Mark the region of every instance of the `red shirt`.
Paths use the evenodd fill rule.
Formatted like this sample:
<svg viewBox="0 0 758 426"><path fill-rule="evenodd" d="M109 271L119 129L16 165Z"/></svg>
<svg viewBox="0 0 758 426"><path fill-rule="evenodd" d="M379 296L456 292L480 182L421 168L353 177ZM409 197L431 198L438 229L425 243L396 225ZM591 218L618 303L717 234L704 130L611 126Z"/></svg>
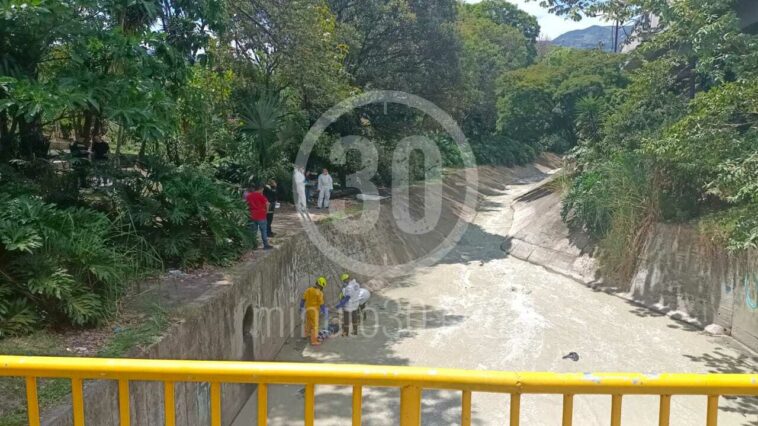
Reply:
<svg viewBox="0 0 758 426"><path fill-rule="evenodd" d="M254 221L263 221L267 219L267 206L268 200L262 193L258 192L249 192L246 196L246 201L248 205L251 219Z"/></svg>

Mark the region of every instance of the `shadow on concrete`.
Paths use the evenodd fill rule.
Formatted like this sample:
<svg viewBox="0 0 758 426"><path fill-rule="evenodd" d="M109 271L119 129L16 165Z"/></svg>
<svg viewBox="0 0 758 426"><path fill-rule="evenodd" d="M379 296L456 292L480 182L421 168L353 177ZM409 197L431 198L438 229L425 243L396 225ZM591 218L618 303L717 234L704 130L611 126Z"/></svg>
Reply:
<svg viewBox="0 0 758 426"><path fill-rule="evenodd" d="M726 353L723 348L718 347L712 352L696 355L683 355L692 362L704 365L709 373L734 374L755 374L758 363L758 357L742 353L736 356ZM745 420L744 426L758 426L758 397L724 396L723 399L732 402L731 406L720 405L720 411L738 413L753 420ZM672 320L666 327L676 329L703 334L702 329L681 319L675 315L669 315L660 311L656 311L630 300L625 301L630 307L630 312L641 318L658 318L666 316Z"/></svg>
<svg viewBox="0 0 758 426"><path fill-rule="evenodd" d="M669 309L660 310L656 310L633 300L622 297L623 301L629 306L629 312L641 318L654 318L667 317L672 320L672 323L667 325L668 328L694 332L703 332L702 328L688 322L680 315L676 313L669 315ZM612 295L620 296L621 291L616 288L599 286L593 286L592 291L603 292Z"/></svg>
<svg viewBox="0 0 758 426"><path fill-rule="evenodd" d="M537 171L535 168L529 176L518 177L514 177L512 181L507 184L509 185L516 186L529 185L540 182L550 176L545 173Z"/></svg>
<svg viewBox="0 0 758 426"><path fill-rule="evenodd" d="M452 391L426 390L422 396L422 425L461 424L461 393ZM369 395L364 388L363 407L363 424L398 424L400 409L400 390L393 388L371 388ZM339 417L340 424L349 424L351 417L351 389L346 387L335 388L331 391L318 391L316 397L317 412L316 417L318 423L319 414L326 412ZM285 417L277 415L277 422L283 421L287 424L294 424L302 421L302 416ZM471 425L484 425L484 421L478 416L476 410L472 410ZM370 414L379 412L388 413L388 417L379 419Z"/></svg>
<svg viewBox="0 0 758 426"><path fill-rule="evenodd" d="M588 233L581 229L569 228L569 232L568 239L572 246L578 248L581 255L592 255L596 252L597 244L595 240L591 238ZM598 272L595 277L597 279L601 278Z"/></svg>
<svg viewBox="0 0 758 426"><path fill-rule="evenodd" d="M642 318L658 318L666 316L665 314L651 309L647 307L643 306L627 300L626 302L630 307L629 311L635 315Z"/></svg>
<svg viewBox="0 0 758 426"><path fill-rule="evenodd" d="M478 204L477 211L478 213L487 212L498 212L503 211L504 207L502 203L490 201L491 200L480 200Z"/></svg>
<svg viewBox="0 0 758 426"><path fill-rule="evenodd" d="M697 332L701 331L701 329L700 328L688 323L681 321L677 321L676 323L667 325L668 328L682 330L686 331Z"/></svg>
<svg viewBox="0 0 758 426"><path fill-rule="evenodd" d="M390 299L375 293L369 302L366 318L358 336L330 338L317 348L309 348L305 339L293 338L288 341L276 360L285 362L342 363L405 366L410 364L410 360L396 354L394 346L406 339L415 339L421 330L438 329L459 324L464 320L464 316L451 314L445 310L428 305L412 303L405 299ZM461 401L460 392L442 391L425 391L423 397L423 415L426 419L425 424L447 424L459 422ZM351 393L349 388L331 387L326 389L317 390L317 417L322 416L348 424L351 417ZM288 398L269 398L269 413L271 420L276 419L276 424L294 424L302 421L304 386L287 386ZM363 402L365 416L382 411L399 414L399 390L392 388L365 388ZM397 280L394 285L405 287L415 285L406 278ZM331 313L332 322L340 316L336 313ZM373 403L382 405L372 408Z"/></svg>
<svg viewBox="0 0 758 426"><path fill-rule="evenodd" d="M515 198L515 202L520 202L529 203L535 201L551 194L554 192L551 188L545 186L541 186L520 196Z"/></svg>
<svg viewBox="0 0 758 426"><path fill-rule="evenodd" d="M490 196L499 196L507 194L507 190L503 184L501 188L491 187L485 187L480 185L477 192L480 194L480 199L485 199Z"/></svg>
<svg viewBox="0 0 758 426"><path fill-rule="evenodd" d="M725 374L755 374L758 364L758 356L749 355L744 351L739 351L739 355L731 355L721 347L717 347L713 352L709 352L698 355L684 355L684 357L695 363L703 365L708 373ZM758 426L758 397L732 396L723 396L719 409L724 412L738 413L745 417L743 426ZM625 300L629 307L629 311L640 318L647 319L667 317L672 321L667 326L668 328L697 333L701 336L704 332L701 328L689 323L674 315L668 315L662 312L653 310L630 300ZM597 288L594 290L609 293L615 292ZM732 405L724 406L724 400L730 401Z"/></svg>
<svg viewBox="0 0 758 426"><path fill-rule="evenodd" d="M469 223L466 230L454 249L453 249L437 263L444 264L464 264L474 262L478 262L482 265L491 261L501 259L507 258L507 254L500 249L506 239L501 235L491 233L474 223Z"/></svg>
<svg viewBox="0 0 758 426"><path fill-rule="evenodd" d="M725 353L721 347L717 347L713 352L696 355L685 355L690 361L702 364L707 368L710 373L735 374L755 374L758 363L758 357L742 354L735 356ZM746 417L751 418L751 420L746 419L744 425L753 426L758 426L758 397L746 397L724 396L722 398L732 402L737 407L731 406L720 406L720 411L739 413Z"/></svg>

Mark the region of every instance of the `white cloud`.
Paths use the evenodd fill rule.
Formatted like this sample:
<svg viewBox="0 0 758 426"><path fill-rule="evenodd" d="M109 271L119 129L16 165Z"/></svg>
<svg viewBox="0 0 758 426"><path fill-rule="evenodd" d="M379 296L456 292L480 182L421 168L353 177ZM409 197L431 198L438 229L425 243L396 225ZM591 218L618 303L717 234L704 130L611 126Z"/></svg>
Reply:
<svg viewBox="0 0 758 426"><path fill-rule="evenodd" d="M586 28L595 25L610 25L609 23L600 18L592 18L584 17L581 21L577 22L549 13L547 9L541 7L538 0L529 1L523 0L509 0L511 3L516 4L519 8L536 17L541 28L542 35L554 40L560 35L569 31ZM464 0L469 3L476 3L481 0Z"/></svg>

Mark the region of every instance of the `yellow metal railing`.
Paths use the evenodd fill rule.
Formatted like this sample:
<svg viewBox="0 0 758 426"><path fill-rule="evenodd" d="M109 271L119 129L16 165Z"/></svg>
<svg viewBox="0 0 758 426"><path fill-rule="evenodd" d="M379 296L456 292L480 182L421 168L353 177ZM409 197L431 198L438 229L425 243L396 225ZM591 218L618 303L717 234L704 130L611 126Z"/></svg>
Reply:
<svg viewBox="0 0 758 426"><path fill-rule="evenodd" d="M512 373L507 372L384 366L238 362L68 358L0 356L0 376L24 377L26 381L27 406L29 425L40 425L37 395L37 378L71 378L74 426L84 425L83 380L114 380L118 382L121 426L130 424L129 381L160 381L164 383L165 424L171 426L175 425L174 382L210 382L211 425L221 426L221 383L258 383L258 425L267 425L268 384L305 384L305 425L312 426L315 418L315 385L341 385L353 387L352 410L352 425L361 425L362 387L391 387L401 389L400 425L420 425L421 409L421 392L425 389L461 390L462 425L471 425L471 392L510 393L510 426L518 426L520 419L521 394L563 394L562 425L571 426L573 419L573 396L581 394L604 394L612 396L610 425L620 426L623 395L660 395L659 425L666 426L669 422L672 395L707 395L707 426L717 426L719 396L725 395L758 396L758 374L665 374L655 375L611 373L595 374Z"/></svg>

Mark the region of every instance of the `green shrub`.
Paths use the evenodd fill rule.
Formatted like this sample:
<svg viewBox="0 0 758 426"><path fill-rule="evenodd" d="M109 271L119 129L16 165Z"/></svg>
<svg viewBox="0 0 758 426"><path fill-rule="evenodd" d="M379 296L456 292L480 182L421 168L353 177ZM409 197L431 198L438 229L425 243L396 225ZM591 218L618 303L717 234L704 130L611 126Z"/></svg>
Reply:
<svg viewBox="0 0 758 426"><path fill-rule="evenodd" d="M498 135L494 135L482 138L482 140L472 142L472 149L478 164L486 164L510 166L518 165L522 165L532 161L540 154L541 149L533 146Z"/></svg>
<svg viewBox="0 0 758 426"><path fill-rule="evenodd" d="M575 178L564 200L561 217L573 228L582 229L599 240L598 249L602 268L610 278L628 279L636 264L637 255L641 248L649 226L659 215L659 195L653 182L650 163L641 156L630 152L613 157L590 170L586 170Z"/></svg>
<svg viewBox="0 0 758 426"><path fill-rule="evenodd" d="M561 153L565 153L570 150L572 146L572 142L564 137L558 134L551 134L544 136L540 139L539 144L543 149L549 151L561 154Z"/></svg>
<svg viewBox="0 0 758 426"><path fill-rule="evenodd" d="M248 212L241 195L234 187L220 182L210 176L212 171L189 166L175 167L159 164L151 164L145 170L132 172L118 181L112 200L113 213L133 225L135 230L153 246L162 260L170 265L196 265L206 262L223 263L235 258L255 242L247 227Z"/></svg>
<svg viewBox="0 0 758 426"><path fill-rule="evenodd" d="M636 154L618 155L594 168L584 172L576 177L564 201L562 209L562 218L572 227L583 229L595 237L602 238L610 231L614 216L627 213L634 215L636 211L644 210L649 204L651 196L650 164Z"/></svg>
<svg viewBox="0 0 758 426"><path fill-rule="evenodd" d="M255 242L247 227L247 209L237 189L211 178L209 170L190 167L172 167L159 163L122 172L112 170L115 186L83 191L68 189L56 198L50 188L67 188L74 173L53 174L44 164L20 163L0 171L0 325L0 337L26 334L45 324L84 326L96 325L109 316L130 280L153 271L163 263L173 265L195 265L207 262L224 263L235 258ZM50 202L46 198L64 201L69 207Z"/></svg>
<svg viewBox="0 0 758 426"><path fill-rule="evenodd" d="M136 272L136 262L115 241L120 233L105 215L88 209L76 208L63 209L30 195L14 196L0 193L0 267L0 337L28 333L41 323L70 324L79 326L97 324L111 313L128 280Z"/></svg>
<svg viewBox="0 0 758 426"><path fill-rule="evenodd" d="M437 133L429 135L430 139L434 141L440 150L442 161L444 167L463 167L464 163L463 158L463 154L457 144L457 142L447 135Z"/></svg>

